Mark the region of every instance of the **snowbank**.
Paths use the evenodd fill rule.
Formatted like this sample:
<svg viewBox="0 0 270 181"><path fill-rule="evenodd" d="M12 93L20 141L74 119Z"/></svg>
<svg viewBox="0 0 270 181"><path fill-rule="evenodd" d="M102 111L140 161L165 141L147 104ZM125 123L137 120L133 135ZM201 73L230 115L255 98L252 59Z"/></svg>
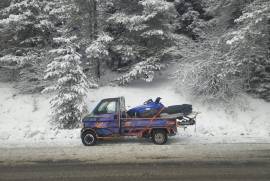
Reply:
<svg viewBox="0 0 270 181"><path fill-rule="evenodd" d="M43 143L49 144L55 142L67 142L73 140L76 136L79 138L78 130L54 130L49 123L49 104L48 97L41 95L22 95L18 94L16 90L12 88L12 86L8 84L0 84L0 141L1 147L6 145L11 146L22 146L26 144L33 145Z"/></svg>
<svg viewBox="0 0 270 181"><path fill-rule="evenodd" d="M89 111L103 98L125 96L126 100L126 105L131 107L141 104L147 99L151 98L162 97L162 102L166 105L189 103L194 104L194 109L201 112L197 119L196 132L194 126L186 129L179 129L179 133L177 137L172 138L173 142L181 144L198 143L223 143L246 142L270 142L270 104L263 101L249 98L245 101L248 103L247 109L236 108L234 112L229 113L222 108L218 107L210 109L203 105L188 101L174 91L174 85L167 80L150 83L135 82L128 87L117 87L105 86L94 90L90 90L87 99ZM68 146L81 145L79 129L71 130L59 130L53 129L49 122L49 104L48 97L44 95L19 95L11 85L0 83L0 143L1 147L23 146L52 146L63 145Z"/></svg>

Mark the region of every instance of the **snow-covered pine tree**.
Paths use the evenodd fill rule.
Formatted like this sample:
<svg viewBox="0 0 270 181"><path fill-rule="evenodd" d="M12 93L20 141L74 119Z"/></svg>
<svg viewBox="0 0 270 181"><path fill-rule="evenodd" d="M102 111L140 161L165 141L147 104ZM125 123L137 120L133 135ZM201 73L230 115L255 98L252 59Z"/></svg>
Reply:
<svg viewBox="0 0 270 181"><path fill-rule="evenodd" d="M43 74L43 70L47 63L45 57L47 47L51 40L51 23L48 18L48 14L45 8L48 2L45 0L11 0L0 12L0 58L0 64L7 69L14 73L14 77L10 80L18 80L20 83L20 88L27 92L32 91L39 91L42 89L41 78Z"/></svg>
<svg viewBox="0 0 270 181"><path fill-rule="evenodd" d="M52 54L53 60L48 66L46 72L45 79L52 79L54 80L51 86L45 88L43 92L51 92L55 94L50 101L52 110L53 120L55 120L56 124L59 128L69 129L77 127L82 117L83 113L85 113L86 109L84 101L84 97L86 96L88 85L87 79L81 67L80 54L76 52L77 46L73 42L76 37L65 38L65 37L54 38L56 43L61 45L60 47L52 50L49 52Z"/></svg>
<svg viewBox="0 0 270 181"><path fill-rule="evenodd" d="M73 2L73 6L76 7L76 11L72 10L72 15L70 24L72 24L73 28L73 32L78 38L78 44L81 46L79 51L82 56L82 60L83 66L84 71L87 76L92 79L93 77L96 79L100 78L100 74L101 70L105 64L103 62L108 62L107 58L110 56L103 56L101 51L98 53L101 57L93 55L98 51L92 49L95 52L91 52L91 47L92 48L96 48L100 50L105 47L104 51L108 51L107 46L106 38L109 34L103 33L103 29L106 23L106 19L111 15L109 14L111 2L112 0L101 1L97 0L69 0Z"/></svg>
<svg viewBox="0 0 270 181"><path fill-rule="evenodd" d="M112 37L105 33L100 33L97 39L93 41L90 45L86 50L87 57L88 57L90 61L89 63L96 67L96 75L99 79L101 75L101 67L104 67L105 63L110 59L108 49L109 45L113 39Z"/></svg>
<svg viewBox="0 0 270 181"><path fill-rule="evenodd" d="M174 2L176 10L178 12L176 32L180 34L184 34L190 37L194 40L196 40L204 38L205 34L204 29L206 28L207 24L206 22L212 18L211 16L206 13L203 1L201 0L175 0Z"/></svg>
<svg viewBox="0 0 270 181"><path fill-rule="evenodd" d="M77 13L78 9L75 2L71 0L54 0L46 7L49 11L50 19L53 19L55 32L53 32L54 40L52 45L53 49L49 51L49 56L52 61L48 64L46 72L45 79L51 80L51 85L45 88L43 92L52 92L54 95L50 101L51 105L53 119L59 128L73 128L77 126L83 115L86 110L84 99L86 95L87 88L92 87L96 87L96 85L87 80L87 78L83 71L80 50L80 39L76 35L77 31L75 31L77 25L74 21L73 15Z"/></svg>
<svg viewBox="0 0 270 181"><path fill-rule="evenodd" d="M105 30L113 36L114 40L111 44L110 49L110 54L112 58L113 65L119 70L128 69L128 72L118 79L120 84L125 84L135 79L143 79L148 81L152 81L154 77L154 72L164 67L164 63L171 61L163 57L168 54L168 50L173 46L173 40L172 35L174 30L171 22L176 16L176 12L173 3L162 0L144 0L140 1L138 0L134 1L130 0L119 0L114 2L117 9L113 15L108 20L108 26Z"/></svg>
<svg viewBox="0 0 270 181"><path fill-rule="evenodd" d="M239 28L235 31L228 33L223 37L228 49L224 56L227 58L226 65L228 72L233 74L245 80L245 85L242 86L249 92L253 93L258 96L267 100L270 101L270 33L270 1L266 0L256 0L246 6L241 16L235 20Z"/></svg>

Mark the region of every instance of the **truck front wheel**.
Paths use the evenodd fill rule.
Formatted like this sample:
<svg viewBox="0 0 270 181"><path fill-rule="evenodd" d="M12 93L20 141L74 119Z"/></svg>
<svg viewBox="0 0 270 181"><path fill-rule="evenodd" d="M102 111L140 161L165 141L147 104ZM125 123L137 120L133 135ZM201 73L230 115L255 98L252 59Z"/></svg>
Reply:
<svg viewBox="0 0 270 181"><path fill-rule="evenodd" d="M93 132L89 131L87 131L83 133L81 139L82 139L82 143L86 146L91 146L95 145L97 140L96 136Z"/></svg>
<svg viewBox="0 0 270 181"><path fill-rule="evenodd" d="M167 141L167 132L164 130L154 130L152 134L152 139L154 143L154 144L161 145L165 144Z"/></svg>

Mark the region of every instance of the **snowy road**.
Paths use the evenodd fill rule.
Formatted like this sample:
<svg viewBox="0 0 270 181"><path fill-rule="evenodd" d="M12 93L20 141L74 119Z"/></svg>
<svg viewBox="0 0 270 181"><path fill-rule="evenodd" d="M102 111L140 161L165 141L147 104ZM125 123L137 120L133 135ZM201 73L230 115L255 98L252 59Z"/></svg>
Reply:
<svg viewBox="0 0 270 181"><path fill-rule="evenodd" d="M179 144L173 143L162 146L153 145L146 141L129 142L116 141L112 142L105 142L99 145L92 147L76 146L32 148L0 148L0 181L19 180L103 180L194 180L209 180L235 180L239 181L260 180L270 180L270 144L247 143L223 144Z"/></svg>
<svg viewBox="0 0 270 181"><path fill-rule="evenodd" d="M106 141L92 147L86 147L82 145L55 147L36 147L8 148L0 148L0 162L3 164L18 164L26 162L45 161L52 161L71 160L95 163L120 163L131 162L135 163L164 161L162 160L173 161L177 160L180 161L253 161L270 161L270 144L262 143L252 143L208 144L182 144L172 141L166 145L153 145L150 141L133 139L125 141L120 140L116 141Z"/></svg>

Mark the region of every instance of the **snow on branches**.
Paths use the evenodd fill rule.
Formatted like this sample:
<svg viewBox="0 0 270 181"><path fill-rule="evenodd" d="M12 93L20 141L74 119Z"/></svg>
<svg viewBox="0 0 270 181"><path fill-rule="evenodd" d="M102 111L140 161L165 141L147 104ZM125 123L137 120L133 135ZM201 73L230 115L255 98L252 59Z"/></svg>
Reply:
<svg viewBox="0 0 270 181"><path fill-rule="evenodd" d="M110 44L110 54L112 58L112 61L116 62L117 66L117 70L121 71L124 70L128 70L128 72L118 79L120 84L125 84L135 79L141 79L147 81L152 81L154 77L154 72L159 70L165 65L161 65L166 61L171 61L167 59L165 61L161 52L163 52L174 44L172 40L173 30L170 20L175 18L177 13L175 10L173 3L162 0L154 0L130 1L122 0L121 5L125 7L114 13L107 21L109 25L108 32L115 38ZM134 6L127 6L132 2ZM120 33L113 33L118 32Z"/></svg>
<svg viewBox="0 0 270 181"><path fill-rule="evenodd" d="M155 71L158 71L165 67L163 66L165 65L160 64L158 59L156 58L152 58L152 57L144 61L140 62L134 65L134 67L132 67L131 71L121 77L116 80L119 81L120 85L124 85L128 83L133 80L139 79L140 78L146 81L146 82L150 82L152 81L154 77Z"/></svg>
<svg viewBox="0 0 270 181"><path fill-rule="evenodd" d="M225 55L227 59L226 67L229 67L231 71L236 75L245 79L245 89L249 92L254 93L267 100L270 100L270 94L269 96L270 87L270 83L269 79L270 75L270 56L269 52L270 36L269 26L270 16L270 2L267 0L258 0L249 4L245 7L241 16L235 20L238 26L237 30L228 33L223 36L224 42L225 40L228 50Z"/></svg>
<svg viewBox="0 0 270 181"><path fill-rule="evenodd" d="M60 128L72 128L77 127L82 117L86 110L84 99L86 95L89 85L86 77L82 69L81 64L81 56L76 50L76 44L72 43L72 39L75 37L69 38L62 38L56 38L57 43L62 42L62 46L56 49L51 50L50 52L53 58L53 60L47 67L45 79L52 79L54 80L52 85L44 89L43 92L51 92L56 94L50 100L52 110L52 114L57 126ZM92 87L97 85L91 84Z"/></svg>
<svg viewBox="0 0 270 181"><path fill-rule="evenodd" d="M96 40L91 43L90 45L86 50L86 51L88 58L99 59L104 59L104 58L109 56L108 48L108 44L114 39L107 34L103 33L101 33Z"/></svg>
<svg viewBox="0 0 270 181"><path fill-rule="evenodd" d="M179 84L186 89L188 89L187 92L197 99L203 98L208 101L225 102L229 102L244 92L251 93L266 100L270 100L270 78L270 65L269 52L270 36L269 31L270 9L270 2L267 0L257 0L243 4L242 14L235 20L236 24L220 37L216 38L216 43L211 47L206 47L208 57L197 62L193 60L193 63L180 67L181 71L178 72Z"/></svg>

